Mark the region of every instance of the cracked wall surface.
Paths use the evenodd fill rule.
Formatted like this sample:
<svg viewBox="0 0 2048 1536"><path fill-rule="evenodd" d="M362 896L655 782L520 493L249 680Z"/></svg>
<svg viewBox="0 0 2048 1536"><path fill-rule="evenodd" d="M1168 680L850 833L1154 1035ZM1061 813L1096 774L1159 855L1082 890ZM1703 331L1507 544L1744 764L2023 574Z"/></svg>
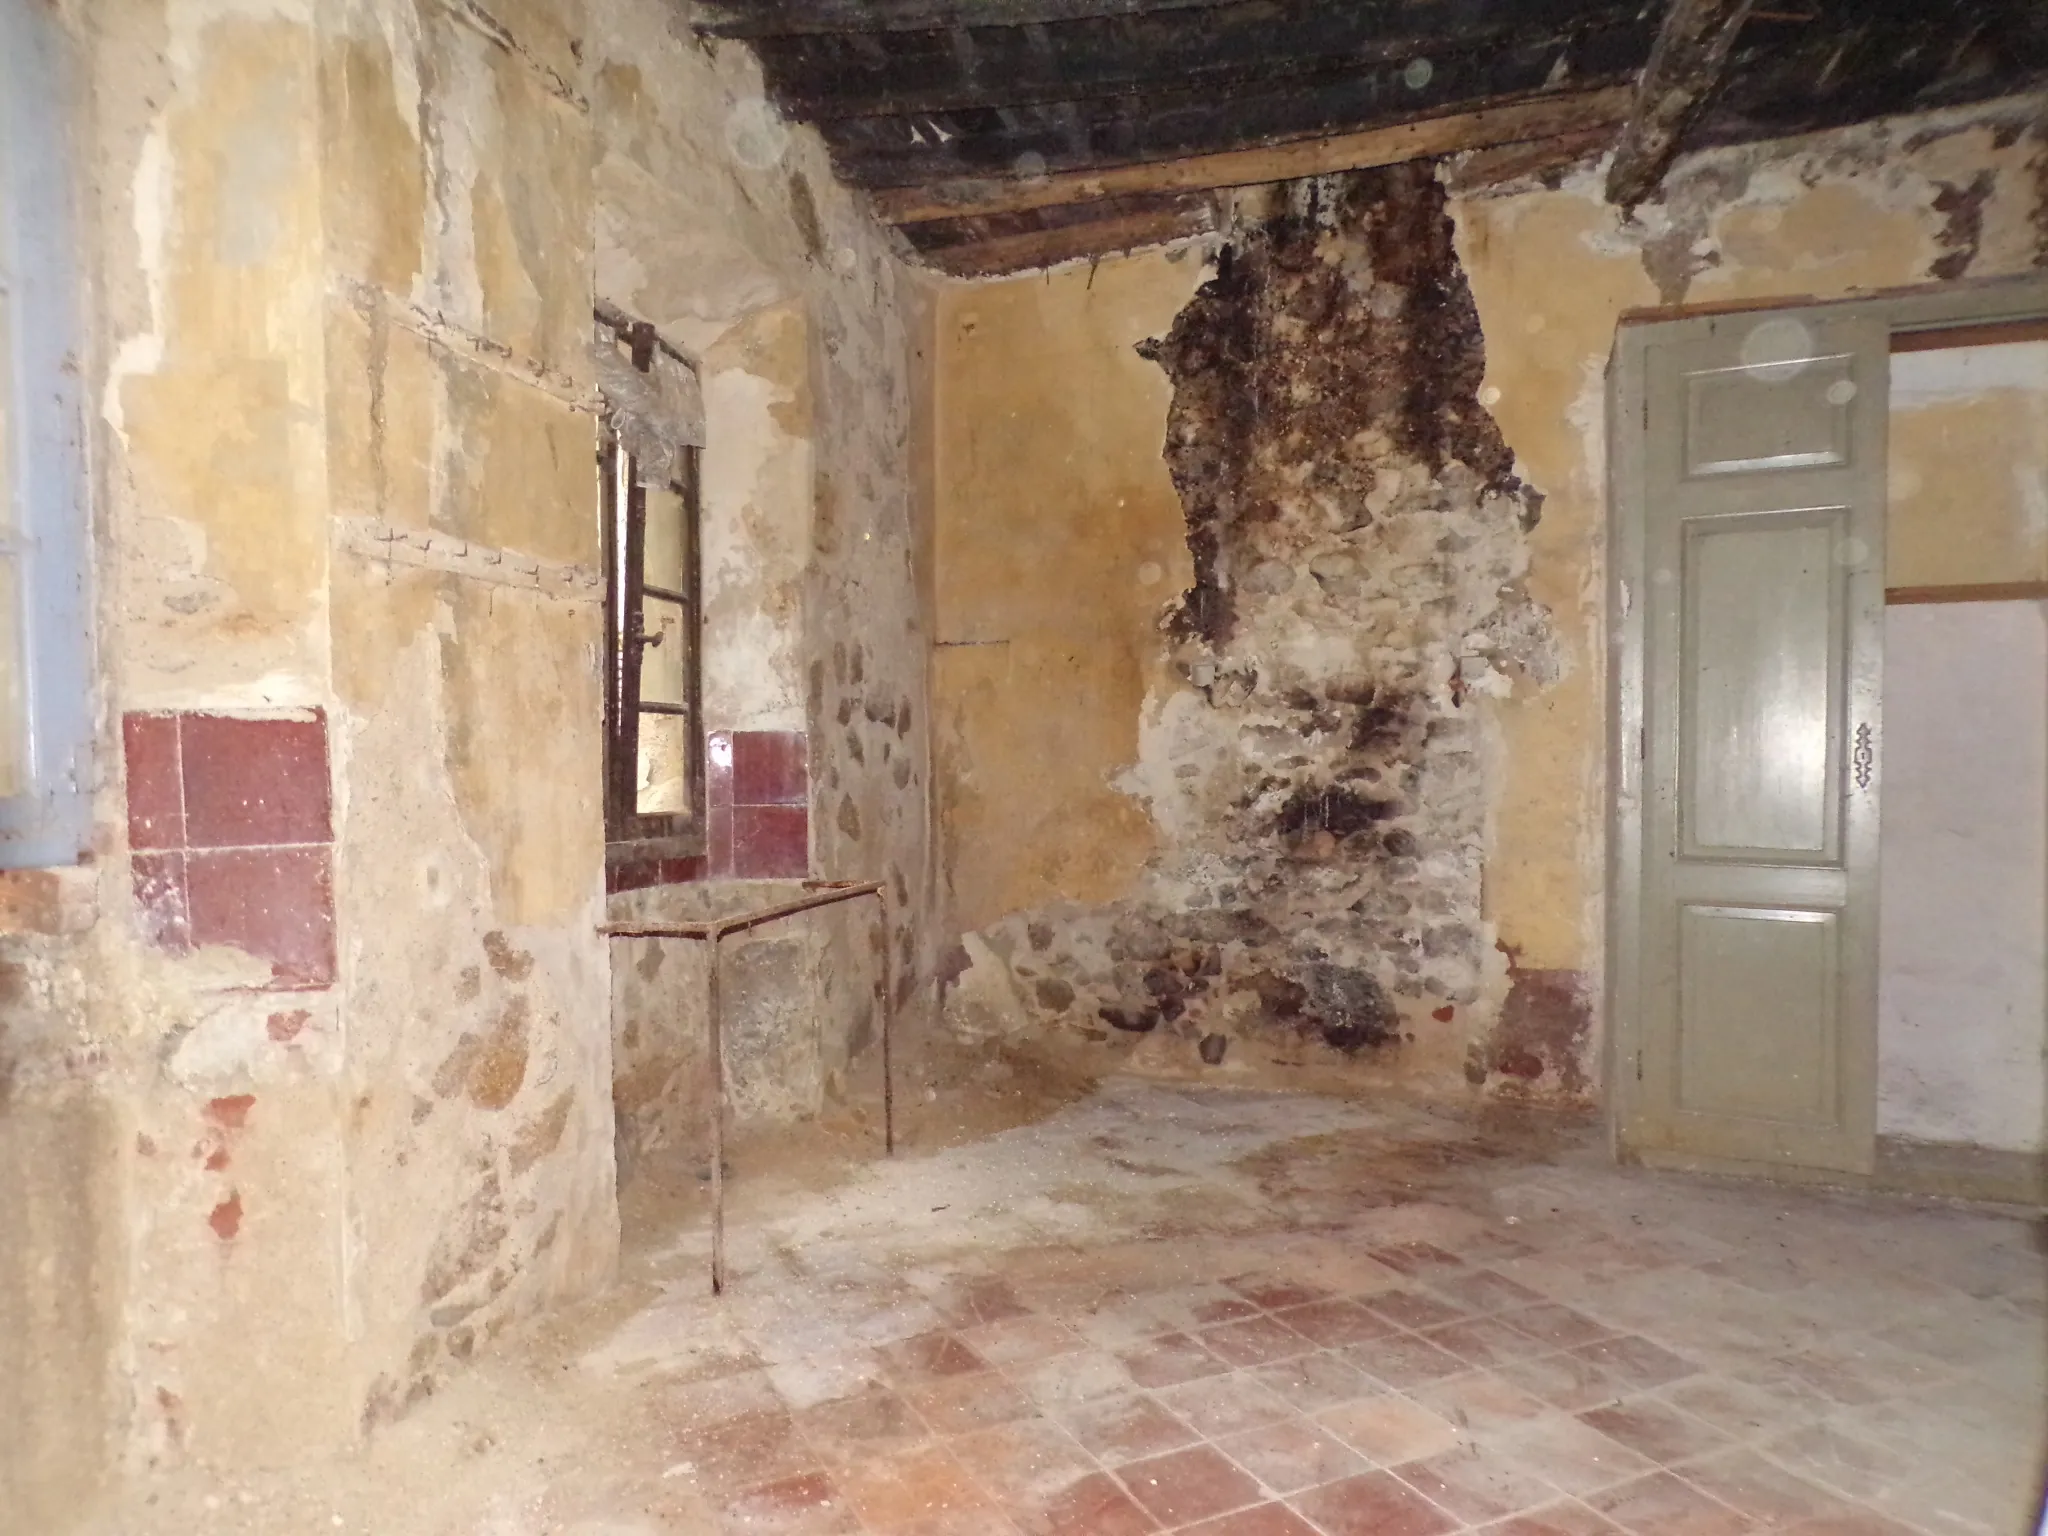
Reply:
<svg viewBox="0 0 2048 1536"><path fill-rule="evenodd" d="M616 1258L614 1008L691 1039L702 1026L694 990L626 987L597 929L607 912L599 787L601 598L591 300L649 319L699 363L707 401L707 724L811 731L816 873L891 879L906 977L925 890L922 655L909 518L907 286L883 238L827 176L822 148L773 119L744 51L688 44L660 0L147 0L64 10L78 65L79 185L88 234L100 703L94 864L45 887L7 876L0 948L0 1145L10 1157L10 1255L0 1274L7 1394L31 1393L34 1411L0 1458L0 1506L68 1517L109 1474L177 1462L287 1462L361 1437L518 1320L606 1282ZM220 720L280 733L317 724L323 841L264 851L272 864L317 870L298 918L333 936L332 962L288 975L251 941L211 942L162 871L256 859L241 849L143 852L135 723ZM872 1029L874 969L866 926L818 924L798 978L771 964L760 979L765 1064L801 1025L840 1070ZM282 921L253 897L229 914L255 934ZM256 775L238 795L260 808L277 787Z"/></svg>
<svg viewBox="0 0 2048 1536"><path fill-rule="evenodd" d="M1630 223L1602 201L1597 163L1476 190L1422 166L1296 184L1241 203L1236 233L1197 277L1187 253L1146 253L1092 268L945 291L939 315L938 611L988 617L983 649L938 671L948 892L961 941L948 966L955 1029L1051 1038L1094 1060L1177 1073L1248 1072L1287 1082L1357 1080L1585 1102L1598 1091L1603 837L1605 362L1623 311L1657 304L1818 296L2039 268L2048 130L2038 98L1689 157ZM993 654L1028 633L1041 654L1122 654L1126 682L1109 699L1036 687ZM1160 495L1169 474L1190 579L1178 599L1130 601L1131 541L1161 533ZM977 340L990 316L1099 288L1094 317L1021 357ZM1046 397L1083 401L1125 390L1125 435L1098 441ZM1171 380L1170 397L1148 389L1127 351L1133 319L1160 314L1143 349ZM1135 518L1109 472L1160 446ZM1028 498L1005 490L1002 464L1060 465ZM1105 606L1091 587L1114 571L1122 600Z"/></svg>

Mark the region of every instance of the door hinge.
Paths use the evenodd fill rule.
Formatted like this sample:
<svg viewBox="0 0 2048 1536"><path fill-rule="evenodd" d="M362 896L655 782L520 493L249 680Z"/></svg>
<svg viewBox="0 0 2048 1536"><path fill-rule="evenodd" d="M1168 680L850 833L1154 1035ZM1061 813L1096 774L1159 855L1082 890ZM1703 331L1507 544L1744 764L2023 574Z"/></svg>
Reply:
<svg viewBox="0 0 2048 1536"><path fill-rule="evenodd" d="M1647 726L1639 727L1637 747L1637 760L1642 763L1646 758Z"/></svg>
<svg viewBox="0 0 2048 1536"><path fill-rule="evenodd" d="M1643 1081L1642 1053L1637 1051L1634 1058L1635 1070L1635 1078L1638 1083Z"/></svg>

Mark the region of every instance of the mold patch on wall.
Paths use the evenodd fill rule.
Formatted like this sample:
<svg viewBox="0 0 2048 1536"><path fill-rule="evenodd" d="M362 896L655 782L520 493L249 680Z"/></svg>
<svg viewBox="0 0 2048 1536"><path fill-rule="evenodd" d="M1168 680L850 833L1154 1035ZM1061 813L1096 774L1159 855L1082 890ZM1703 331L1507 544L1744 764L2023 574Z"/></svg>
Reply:
<svg viewBox="0 0 2048 1536"><path fill-rule="evenodd" d="M1479 397L1485 350L1440 183L1424 165L1298 183L1230 249L1166 335L1141 347L1174 384L1164 455L1184 505L1194 582L1161 620L1176 681L1148 699L1137 760L1119 786L1147 805L1163 844L1125 902L1012 915L975 938L1016 980L1006 1004L966 972L967 1008L1059 1021L1102 1042L1138 1039L1153 1064L1362 1062L1396 1070L1456 1074L1485 1025L1486 975L1500 965L1480 909L1490 762L1479 700L1560 675L1548 612L1524 593L1528 533L1542 517L1542 495L1516 475L1513 455ZM1544 1085L1568 1091L1584 1085L1576 1063Z"/></svg>

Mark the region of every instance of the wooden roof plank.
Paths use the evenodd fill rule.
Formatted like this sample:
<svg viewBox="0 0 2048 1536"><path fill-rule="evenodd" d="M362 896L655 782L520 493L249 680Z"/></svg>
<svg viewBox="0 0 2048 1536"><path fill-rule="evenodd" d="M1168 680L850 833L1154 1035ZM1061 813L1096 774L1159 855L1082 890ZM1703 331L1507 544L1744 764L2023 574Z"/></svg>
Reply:
<svg viewBox="0 0 2048 1536"><path fill-rule="evenodd" d="M874 210L886 221L901 224L1024 210L1151 193L1209 190L1289 180L1574 133L1621 122L1633 96L1629 88L1620 86L1587 92L1560 93L1391 126L1159 162L1066 173L1028 180L994 179L966 180L886 190L873 195Z"/></svg>

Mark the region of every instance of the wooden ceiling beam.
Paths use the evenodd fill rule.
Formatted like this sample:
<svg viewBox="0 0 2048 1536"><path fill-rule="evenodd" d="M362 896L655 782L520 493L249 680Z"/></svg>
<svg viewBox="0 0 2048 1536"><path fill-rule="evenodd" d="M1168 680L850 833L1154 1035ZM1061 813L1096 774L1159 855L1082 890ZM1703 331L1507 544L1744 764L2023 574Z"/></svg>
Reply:
<svg viewBox="0 0 2048 1536"><path fill-rule="evenodd" d="M962 277L982 277L1019 272L1191 238L1214 230L1218 225L1213 202L1207 199L1181 199L1167 205L1116 210L1100 218L1052 223L1040 228L1024 227L917 248L920 260L949 274ZM962 221L962 234L980 221ZM906 233L934 227L913 225Z"/></svg>
<svg viewBox="0 0 2048 1536"><path fill-rule="evenodd" d="M1021 211L1135 195L1201 191L1297 179L1582 132L1622 121L1633 97L1630 88L1618 86L1595 91L1565 92L1375 129L1142 164L1064 173L1032 179L969 179L890 189L872 194L874 209L884 221L899 224Z"/></svg>
<svg viewBox="0 0 2048 1536"><path fill-rule="evenodd" d="M1077 21L1056 27L873 35L816 35L762 39L755 45L773 93L784 109L807 120L954 112L1201 87L1217 88L1318 72L1329 74L1549 42L1561 44L1580 34L1624 28L1641 39L1631 67L1645 59L1654 29L1641 19L1641 0L1464 0L1455 16L1394 0L1331 7L1326 0L1236 0L1195 16L1176 14Z"/></svg>
<svg viewBox="0 0 2048 1536"><path fill-rule="evenodd" d="M690 0L690 24L701 34L724 37L755 38L825 33L869 33L1051 24L1095 18L1208 9L1229 4L1234 0Z"/></svg>
<svg viewBox="0 0 2048 1536"><path fill-rule="evenodd" d="M1632 82L1649 50L1649 31L1630 28L1559 41L1511 42L1486 51L1441 53L1413 74L1400 65L1365 66L1330 74L1278 75L1226 89L1199 86L971 112L828 120L817 124L842 180L867 190L953 181L1061 175L1364 131L1517 102Z"/></svg>
<svg viewBox="0 0 2048 1536"><path fill-rule="evenodd" d="M1640 80L1609 171L1605 192L1609 201L1629 211L1654 193L1681 146L1686 131L1702 113L1723 80L1734 43L1751 10L1754 0L1671 0Z"/></svg>

